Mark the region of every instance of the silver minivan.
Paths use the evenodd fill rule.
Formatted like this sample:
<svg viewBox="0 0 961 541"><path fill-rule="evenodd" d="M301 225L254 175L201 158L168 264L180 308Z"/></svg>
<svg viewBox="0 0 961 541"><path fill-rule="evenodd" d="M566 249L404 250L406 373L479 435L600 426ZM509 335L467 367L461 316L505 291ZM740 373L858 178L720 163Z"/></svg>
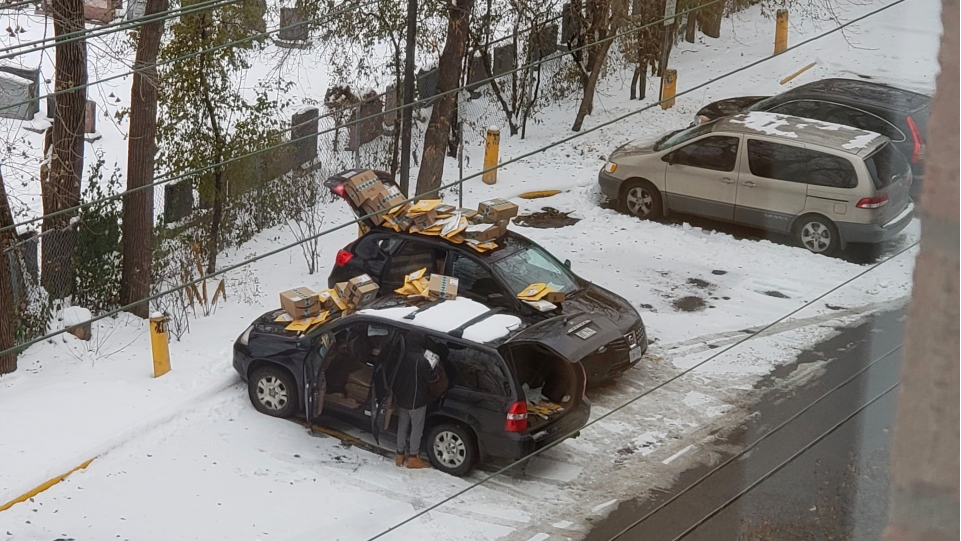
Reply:
<svg viewBox="0 0 961 541"><path fill-rule="evenodd" d="M621 210L649 220L673 212L691 214L793 235L799 244L814 253L833 254L850 242L877 243L893 237L910 223L914 210L909 194L912 177L909 163L884 135L846 126L767 112L749 112L719 119L666 134L653 141L626 144L615 151L599 174L601 193L617 203Z"/></svg>

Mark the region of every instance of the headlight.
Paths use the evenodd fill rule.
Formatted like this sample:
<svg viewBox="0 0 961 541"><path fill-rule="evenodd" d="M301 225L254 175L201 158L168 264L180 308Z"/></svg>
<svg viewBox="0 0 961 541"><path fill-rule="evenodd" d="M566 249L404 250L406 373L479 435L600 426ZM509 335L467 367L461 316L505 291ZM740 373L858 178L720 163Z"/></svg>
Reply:
<svg viewBox="0 0 961 541"><path fill-rule="evenodd" d="M609 162L604 166L604 171L608 173L613 173L615 172L617 168L617 164L613 162Z"/></svg>
<svg viewBox="0 0 961 541"><path fill-rule="evenodd" d="M250 334L253 329L254 325L252 323L244 332L239 339L239 343L246 346L248 343Z"/></svg>

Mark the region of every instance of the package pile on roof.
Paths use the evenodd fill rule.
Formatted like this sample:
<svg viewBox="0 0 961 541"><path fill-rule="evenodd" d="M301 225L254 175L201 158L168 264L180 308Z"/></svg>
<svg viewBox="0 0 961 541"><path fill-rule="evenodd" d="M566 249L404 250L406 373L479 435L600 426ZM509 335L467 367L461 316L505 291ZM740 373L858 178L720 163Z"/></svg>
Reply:
<svg viewBox="0 0 961 541"><path fill-rule="evenodd" d="M486 252L497 247L495 240L506 234L510 218L518 214L518 206L510 201L498 198L480 203L477 210L445 205L440 199L425 199L412 203L398 204L406 198L395 186L383 183L373 171L366 170L344 180L345 194L359 208L369 214L374 225L387 227L399 232L407 231L430 236L439 236L457 244L465 243L479 252Z"/></svg>
<svg viewBox="0 0 961 541"><path fill-rule="evenodd" d="M553 284L537 283L533 283L517 294L517 298L538 310L543 312L547 312L556 309L558 304L562 303L566 298L565 293L559 291L557 286Z"/></svg>
<svg viewBox="0 0 961 541"><path fill-rule="evenodd" d="M337 283L334 288L326 289L316 292L306 287L299 287L280 293L281 306L285 312L274 320L279 323L288 323L284 330L295 332L306 332L325 322L332 316L370 302L378 295L379 287L366 273L345 282Z"/></svg>
<svg viewBox="0 0 961 541"><path fill-rule="evenodd" d="M415 297L421 297L433 300L440 299L452 300L457 298L458 286L458 278L437 274L432 274L426 277L426 267L405 276L405 282L403 286L395 290L395 292L408 298Z"/></svg>

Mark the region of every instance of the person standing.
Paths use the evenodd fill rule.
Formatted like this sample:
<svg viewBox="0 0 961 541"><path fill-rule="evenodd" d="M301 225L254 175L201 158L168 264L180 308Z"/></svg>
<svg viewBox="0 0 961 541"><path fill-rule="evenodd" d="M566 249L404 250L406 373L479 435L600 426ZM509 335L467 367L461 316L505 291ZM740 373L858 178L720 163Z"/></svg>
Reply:
<svg viewBox="0 0 961 541"><path fill-rule="evenodd" d="M420 457L421 446L426 416L426 410L430 395L430 377L432 369L432 359L437 359L437 355L427 349L427 337L421 330L413 329L406 333L405 353L400 362L392 388L395 403L399 409L396 464L399 468L405 464L411 469L429 468L429 463Z"/></svg>

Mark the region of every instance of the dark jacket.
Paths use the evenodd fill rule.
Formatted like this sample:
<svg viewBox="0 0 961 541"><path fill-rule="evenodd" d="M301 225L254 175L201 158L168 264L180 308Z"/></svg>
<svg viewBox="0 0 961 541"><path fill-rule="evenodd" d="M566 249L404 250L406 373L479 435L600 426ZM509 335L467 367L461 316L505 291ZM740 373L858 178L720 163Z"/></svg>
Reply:
<svg viewBox="0 0 961 541"><path fill-rule="evenodd" d="M426 406L429 400L430 394L429 382L432 369L428 360L424 355L427 339L423 332L416 330L410 330L405 337L405 352L398 366L392 389L394 393L394 403L402 409L411 410Z"/></svg>

